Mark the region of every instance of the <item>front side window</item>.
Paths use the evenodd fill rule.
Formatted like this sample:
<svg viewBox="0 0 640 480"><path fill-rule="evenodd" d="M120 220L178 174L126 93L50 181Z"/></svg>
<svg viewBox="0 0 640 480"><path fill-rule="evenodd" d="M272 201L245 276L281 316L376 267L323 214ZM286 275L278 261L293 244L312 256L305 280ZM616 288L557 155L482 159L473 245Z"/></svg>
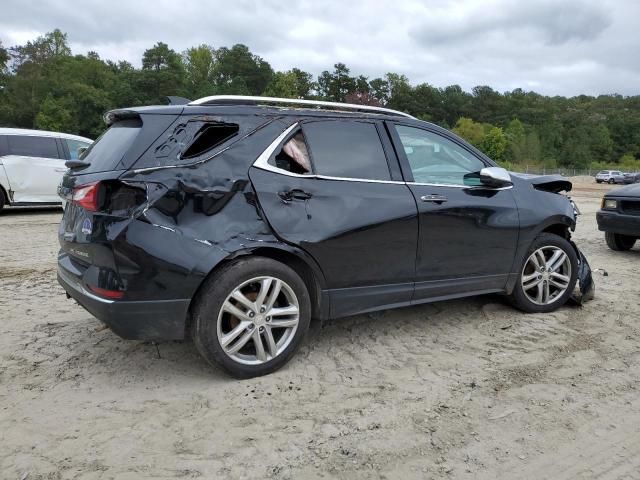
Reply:
<svg viewBox="0 0 640 480"><path fill-rule="evenodd" d="M396 129L411 169L415 182L420 183L450 185L479 185L479 171L486 166L482 161L462 147L450 140L438 134L417 128L397 125Z"/></svg>
<svg viewBox="0 0 640 480"><path fill-rule="evenodd" d="M78 160L82 152L87 149L90 145L89 143L71 139L64 139L67 145L70 155L70 160Z"/></svg>
<svg viewBox="0 0 640 480"><path fill-rule="evenodd" d="M8 141L9 153L12 155L32 157L50 158L57 159L59 158L56 139L52 137L43 137L27 135L8 135Z"/></svg>
<svg viewBox="0 0 640 480"><path fill-rule="evenodd" d="M305 123L303 128L315 169L316 174L328 176L357 179L390 180L390 174L385 154L375 124L367 122L353 121L337 121L317 121Z"/></svg>

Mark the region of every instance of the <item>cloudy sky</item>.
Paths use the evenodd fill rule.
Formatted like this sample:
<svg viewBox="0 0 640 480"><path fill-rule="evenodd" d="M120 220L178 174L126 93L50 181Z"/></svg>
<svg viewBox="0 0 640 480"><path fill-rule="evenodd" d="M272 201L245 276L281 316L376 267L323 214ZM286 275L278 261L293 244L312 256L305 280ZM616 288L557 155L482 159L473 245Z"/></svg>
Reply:
<svg viewBox="0 0 640 480"><path fill-rule="evenodd" d="M280 71L296 66L317 75L337 62L345 62L354 74L363 74L372 78L390 71L405 74L414 83L426 82L438 86L457 84L468 90L475 85L489 85L501 91L518 87L553 95L616 93L636 96L640 91L640 0L402 0L384 1L368 0L228 1L154 0L143 1L65 0L36 1L26 0L3 0L0 10L0 40L6 46L21 44L55 28L66 31L74 53L98 52L102 58L127 60L139 66L143 50L162 40L178 51L203 43L216 47L244 43Z"/></svg>

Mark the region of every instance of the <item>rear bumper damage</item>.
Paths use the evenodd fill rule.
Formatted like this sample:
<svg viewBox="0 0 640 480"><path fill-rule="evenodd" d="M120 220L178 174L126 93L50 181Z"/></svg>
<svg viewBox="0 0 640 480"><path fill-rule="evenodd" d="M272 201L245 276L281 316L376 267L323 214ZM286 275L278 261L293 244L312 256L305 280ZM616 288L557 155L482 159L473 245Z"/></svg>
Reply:
<svg viewBox="0 0 640 480"><path fill-rule="evenodd" d="M113 332L124 339L133 340L157 341L164 340L179 340L184 338L186 322L190 299L141 301L124 301L103 299L86 290L81 282L59 265L58 270L58 281L70 297L75 300L90 313L113 330Z"/></svg>

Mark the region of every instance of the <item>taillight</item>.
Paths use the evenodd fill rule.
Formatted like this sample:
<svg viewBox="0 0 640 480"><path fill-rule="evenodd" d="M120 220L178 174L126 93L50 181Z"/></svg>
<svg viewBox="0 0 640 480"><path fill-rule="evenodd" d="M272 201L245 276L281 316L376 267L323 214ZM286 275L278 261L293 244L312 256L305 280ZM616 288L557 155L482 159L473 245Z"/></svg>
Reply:
<svg viewBox="0 0 640 480"><path fill-rule="evenodd" d="M95 212L99 210L99 198L100 182L95 182L74 188L71 201L89 211Z"/></svg>
<svg viewBox="0 0 640 480"><path fill-rule="evenodd" d="M145 203L147 199L146 188L145 184L131 184L115 180L106 180L86 184L75 187L72 192L71 202L76 204L88 211L93 212L98 212L116 216L129 216L131 212Z"/></svg>
<svg viewBox="0 0 640 480"><path fill-rule="evenodd" d="M100 287L89 286L89 289L100 296L109 299L121 299L124 295L124 291L118 290L114 290L99 288Z"/></svg>

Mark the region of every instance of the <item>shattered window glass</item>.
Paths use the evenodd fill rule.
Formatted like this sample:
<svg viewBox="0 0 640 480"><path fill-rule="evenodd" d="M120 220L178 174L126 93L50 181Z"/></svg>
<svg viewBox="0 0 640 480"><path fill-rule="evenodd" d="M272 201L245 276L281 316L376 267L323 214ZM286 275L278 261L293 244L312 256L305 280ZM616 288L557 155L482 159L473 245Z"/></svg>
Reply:
<svg viewBox="0 0 640 480"><path fill-rule="evenodd" d="M312 174L312 168L305 139L302 131L299 131L286 141L280 150L276 155L269 163L276 167L293 173L302 174Z"/></svg>

